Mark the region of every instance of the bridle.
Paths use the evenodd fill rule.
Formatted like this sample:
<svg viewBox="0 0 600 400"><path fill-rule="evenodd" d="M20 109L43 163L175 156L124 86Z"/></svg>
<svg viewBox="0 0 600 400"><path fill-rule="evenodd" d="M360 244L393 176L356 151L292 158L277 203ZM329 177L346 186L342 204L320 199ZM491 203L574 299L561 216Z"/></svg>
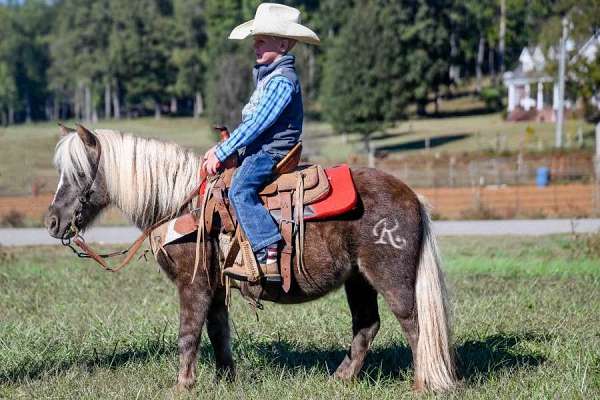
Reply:
<svg viewBox="0 0 600 400"><path fill-rule="evenodd" d="M81 223L81 218L84 208L88 204L93 193L92 189L97 177L102 153L102 149L99 141L96 141L96 145L97 153L96 158L91 170L91 179L86 185L77 199L78 203L74 211L64 235L61 239L61 244L69 248L80 258L91 258L95 260L108 271L115 272L123 267L114 268L110 268L103 259L126 254L135 246L135 244L124 250L114 252L105 254L99 254L94 251L88 246L80 232L76 224ZM78 246L82 251L75 248L72 243Z"/></svg>
<svg viewBox="0 0 600 400"><path fill-rule="evenodd" d="M81 216L85 207L89 202L93 192L92 188L96 180L100 164L102 149L99 141L96 141L97 154L95 162L92 166L90 182L85 186L78 198L78 204L74 211L68 226L61 240L62 245L70 248L77 257L82 258L90 258L97 262L104 270L111 272L118 272L130 262L151 232L159 226L168 221L170 217L163 218L143 231L133 244L126 249L110 253L100 254L93 249L88 245L77 227L77 223L81 221ZM199 184L186 198L180 208L180 212L198 195L204 179L203 178ZM127 255L123 261L116 267L110 267L104 259L122 255ZM75 248L73 244L80 249Z"/></svg>
<svg viewBox="0 0 600 400"><path fill-rule="evenodd" d="M76 235L70 237L75 237L79 235L79 230L76 223L81 222L81 216L85 207L89 202L93 192L92 188L95 182L98 173L102 150L100 143L96 141L97 154L95 162L92 166L91 175L91 180L86 185L77 199L78 203L74 211L64 235L61 239L64 245L69 245L70 238L65 237L73 233Z"/></svg>

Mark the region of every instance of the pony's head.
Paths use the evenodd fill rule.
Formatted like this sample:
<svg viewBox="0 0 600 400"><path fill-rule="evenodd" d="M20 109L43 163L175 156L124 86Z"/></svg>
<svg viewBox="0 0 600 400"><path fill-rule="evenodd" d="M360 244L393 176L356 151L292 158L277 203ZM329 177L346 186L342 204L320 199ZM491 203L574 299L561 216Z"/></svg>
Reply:
<svg viewBox="0 0 600 400"><path fill-rule="evenodd" d="M66 239L72 237L78 231L87 228L99 214L110 203L107 189L101 154L102 150L98 139L96 135L81 125L74 129L59 125L62 136L56 148L54 162L60 174L59 183L45 220L46 227L50 235L56 238Z"/></svg>

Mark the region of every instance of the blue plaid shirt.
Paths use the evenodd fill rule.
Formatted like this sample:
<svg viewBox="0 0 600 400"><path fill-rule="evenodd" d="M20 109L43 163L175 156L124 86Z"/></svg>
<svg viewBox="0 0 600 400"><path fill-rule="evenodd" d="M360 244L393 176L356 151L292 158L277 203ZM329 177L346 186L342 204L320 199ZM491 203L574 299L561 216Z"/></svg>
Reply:
<svg viewBox="0 0 600 400"><path fill-rule="evenodd" d="M277 76L272 78L266 85L264 89L265 91L260 100L255 110L250 117L246 118L231 135L231 137L216 147L216 156L222 163L237 150L250 144L262 133L274 123L290 102L292 98L293 86L289 79L281 76Z"/></svg>

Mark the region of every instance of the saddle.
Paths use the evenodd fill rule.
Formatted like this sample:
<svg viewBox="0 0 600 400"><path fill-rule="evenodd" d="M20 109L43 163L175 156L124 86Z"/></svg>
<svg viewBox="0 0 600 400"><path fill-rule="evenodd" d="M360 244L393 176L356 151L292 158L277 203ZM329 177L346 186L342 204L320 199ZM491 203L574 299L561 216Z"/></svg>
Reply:
<svg viewBox="0 0 600 400"><path fill-rule="evenodd" d="M328 218L345 213L354 208L357 202L357 196L348 165L343 165L325 169L319 165L299 164L302 146L299 142L275 168L276 178L258 193L261 201L278 223L283 240L280 267L283 280L282 288L286 293L291 289L293 256L295 255L298 272L302 274L303 264L304 234L304 221ZM236 262L243 264L254 279L249 282L255 284L259 283L258 267L250 245L236 220L227 196L237 165L237 160L228 160L222 173L206 179L200 188L197 199L192 211L166 223L156 229L151 236L151 246L155 255L167 244L187 235L198 232L198 243L204 240L204 233L215 237L218 233L221 242L228 243L222 250L222 270ZM196 252L196 264L198 264L199 251Z"/></svg>
<svg viewBox="0 0 600 400"><path fill-rule="evenodd" d="M263 204L278 222L283 242L280 265L284 291L290 291L292 276L292 259L295 251L299 273L303 268L304 226L304 206L315 202L327 196L330 191L330 184L323 168L318 165L299 165L302 146L299 142L275 168L276 178L258 193ZM227 196L236 168L234 164L214 180L208 181L201 198L201 203L197 205L202 211L202 221L206 231L213 234L228 235L229 244L222 268L227 268L237 262L241 264L248 270L251 284L260 280L259 270L249 242L236 220ZM215 232L214 226L217 219L219 220L219 232Z"/></svg>

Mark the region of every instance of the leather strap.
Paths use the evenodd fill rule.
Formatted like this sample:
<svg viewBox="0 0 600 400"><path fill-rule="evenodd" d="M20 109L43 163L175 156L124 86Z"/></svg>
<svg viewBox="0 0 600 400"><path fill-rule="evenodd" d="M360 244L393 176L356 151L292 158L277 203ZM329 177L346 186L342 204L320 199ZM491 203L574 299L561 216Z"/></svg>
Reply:
<svg viewBox="0 0 600 400"><path fill-rule="evenodd" d="M212 232L214 217L215 209L216 205L216 201L211 197L207 202L204 215L204 225L206 230L209 234Z"/></svg>
<svg viewBox="0 0 600 400"><path fill-rule="evenodd" d="M133 258L145 240L156 226L153 225L152 227L145 230L132 245L127 251L127 255L123 261L118 266L113 268L109 266L107 262L84 241L82 237L77 237L72 241L88 255L91 258L95 261L105 270L111 272L118 272L128 264Z"/></svg>
<svg viewBox="0 0 600 400"><path fill-rule="evenodd" d="M236 227L236 232L231 241L229 249L224 262L223 269L226 269L230 267L234 264L238 254L240 250L240 234L239 230L241 229L239 225Z"/></svg>
<svg viewBox="0 0 600 400"><path fill-rule="evenodd" d="M291 266L293 249L292 236L293 232L292 209L292 196L291 192L280 192L279 194L281 209L280 229L284 244L281 254L281 263L280 265L283 282L282 286L285 293L289 292L291 287L292 275L292 270Z"/></svg>
<svg viewBox="0 0 600 400"><path fill-rule="evenodd" d="M228 201L225 194L226 187L222 179L219 179L215 184L213 191L213 196L216 202L215 205L216 209L220 216L221 222L223 229L227 232L233 232L235 228L235 224L233 219L230 213L228 205L227 206Z"/></svg>
<svg viewBox="0 0 600 400"><path fill-rule="evenodd" d="M253 251L250 243L247 239L242 229L238 229L238 238L240 249L242 253L242 258L243 264L246 269L247 273L248 282L252 283L256 283L260 281L260 271L257 262L256 258Z"/></svg>
<svg viewBox="0 0 600 400"><path fill-rule="evenodd" d="M84 252L80 254L68 243L64 244L68 246L80 257L90 258L97 262L104 270L111 272L118 272L128 264L129 264L145 240L151 233L155 229L172 218L168 217L165 217L143 231L143 232L130 247L126 250L105 255L99 254L90 247L81 236L77 236L73 239L73 243L79 247ZM200 184L192 190L184 200L180 206L179 213L192 202L193 199L199 195L199 192L203 182L200 182ZM128 254L125 258L118 266L113 268L109 266L105 259L105 258L123 254Z"/></svg>

